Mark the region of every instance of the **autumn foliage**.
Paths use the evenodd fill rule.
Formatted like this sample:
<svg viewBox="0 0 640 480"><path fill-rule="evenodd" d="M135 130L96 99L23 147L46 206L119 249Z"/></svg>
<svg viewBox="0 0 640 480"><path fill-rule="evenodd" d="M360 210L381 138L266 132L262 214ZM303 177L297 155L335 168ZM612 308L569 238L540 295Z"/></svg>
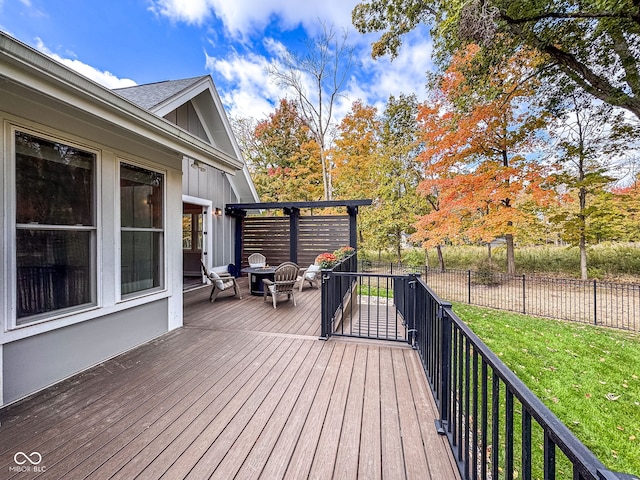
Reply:
<svg viewBox="0 0 640 480"><path fill-rule="evenodd" d="M530 103L532 90L522 79L533 66L535 58L526 53L512 59L509 70L496 72L491 83L482 90L469 91L467 84L462 81L465 68L477 53L477 47L471 46L454 58L428 102L420 108L418 119L425 150L419 155L425 166L425 178L418 188L419 192L430 200L433 210L419 219L414 237L430 248L446 242L459 243L469 241L489 242L497 237L506 237L508 248L513 248L513 237L533 210L522 208L525 203L546 204L552 199L548 185L549 178L545 169L533 154L539 148L540 138L537 134L545 125L546 115Z"/></svg>

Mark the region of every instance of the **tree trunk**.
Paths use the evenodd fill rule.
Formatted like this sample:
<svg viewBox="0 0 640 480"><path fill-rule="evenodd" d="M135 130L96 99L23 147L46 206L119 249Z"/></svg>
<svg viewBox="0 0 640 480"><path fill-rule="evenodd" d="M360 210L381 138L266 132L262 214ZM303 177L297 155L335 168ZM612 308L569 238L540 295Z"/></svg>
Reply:
<svg viewBox="0 0 640 480"><path fill-rule="evenodd" d="M328 167L327 168L326 153L321 145L320 148L320 159L322 168L322 172L324 193L324 200L328 201L332 199L332 195L331 188L332 188L330 180L330 173Z"/></svg>
<svg viewBox="0 0 640 480"><path fill-rule="evenodd" d="M580 254L580 262L581 280L588 280L587 260L586 243L585 235L583 233L580 238L579 248Z"/></svg>
<svg viewBox="0 0 640 480"><path fill-rule="evenodd" d="M580 227L579 225L580 233L579 241L580 261L581 280L588 280L586 245L586 215L585 217L587 190L582 186L579 191L579 201L580 207L579 215ZM580 178L584 178L582 174Z"/></svg>
<svg viewBox="0 0 640 480"><path fill-rule="evenodd" d="M440 271L444 273L445 271L445 264L443 255L442 251L442 247L441 245L437 245L436 250L437 250L438 258L440 269Z"/></svg>
<svg viewBox="0 0 640 480"><path fill-rule="evenodd" d="M507 274L511 275L515 275L516 273L515 261L514 244L513 234L506 234L505 237L506 241L507 255Z"/></svg>

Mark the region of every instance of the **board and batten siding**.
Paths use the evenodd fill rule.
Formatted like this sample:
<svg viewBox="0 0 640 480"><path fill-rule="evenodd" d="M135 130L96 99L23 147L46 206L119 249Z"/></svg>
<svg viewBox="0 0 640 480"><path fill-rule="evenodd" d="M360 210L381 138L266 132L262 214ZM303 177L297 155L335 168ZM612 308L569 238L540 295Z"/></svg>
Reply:
<svg viewBox="0 0 640 480"><path fill-rule="evenodd" d="M206 234L211 236L211 251L207 252L212 266L226 265L233 262L234 255L235 227L235 219L224 214L225 206L229 203L234 203L238 201L238 197L231 186L227 174L217 169L207 165L203 166L204 172L197 168L191 168L193 161L185 157L183 161L183 194L212 202L212 210L208 212L211 222L211 227ZM220 217L214 215L215 208L220 208L223 213Z"/></svg>

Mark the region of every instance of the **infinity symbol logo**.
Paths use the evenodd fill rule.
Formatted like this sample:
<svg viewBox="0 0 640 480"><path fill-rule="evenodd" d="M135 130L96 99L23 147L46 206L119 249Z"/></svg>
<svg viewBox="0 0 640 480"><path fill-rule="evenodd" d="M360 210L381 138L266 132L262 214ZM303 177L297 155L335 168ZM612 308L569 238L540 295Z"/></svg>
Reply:
<svg viewBox="0 0 640 480"><path fill-rule="evenodd" d="M37 465L41 463L42 459L42 455L37 452L32 452L29 456L23 452L17 452L14 456L14 462L19 465L23 465L28 461L32 465ZM21 461L18 461L20 457Z"/></svg>

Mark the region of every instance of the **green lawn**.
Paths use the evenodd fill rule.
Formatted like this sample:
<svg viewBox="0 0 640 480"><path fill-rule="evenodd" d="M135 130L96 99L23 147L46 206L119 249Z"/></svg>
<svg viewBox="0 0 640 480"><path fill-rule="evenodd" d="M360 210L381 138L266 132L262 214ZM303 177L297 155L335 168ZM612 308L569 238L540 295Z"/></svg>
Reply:
<svg viewBox="0 0 640 480"><path fill-rule="evenodd" d="M513 313L481 308L455 303L454 310L470 327L575 434L611 470L640 475L640 335L586 325L535 318Z"/></svg>
<svg viewBox="0 0 640 480"><path fill-rule="evenodd" d="M365 296L372 296L388 298L393 298L393 290L382 287L379 287L374 285L360 284L357 288L357 294Z"/></svg>

